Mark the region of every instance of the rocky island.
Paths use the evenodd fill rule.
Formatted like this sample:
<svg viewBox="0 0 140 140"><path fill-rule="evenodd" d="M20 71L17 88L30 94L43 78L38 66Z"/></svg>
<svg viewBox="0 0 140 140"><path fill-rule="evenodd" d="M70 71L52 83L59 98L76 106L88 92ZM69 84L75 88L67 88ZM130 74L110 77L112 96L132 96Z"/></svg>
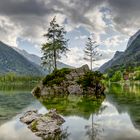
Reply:
<svg viewBox="0 0 140 140"><path fill-rule="evenodd" d="M62 68L64 69L54 71L52 74L46 76L37 87L33 89L32 93L35 97L43 99L45 99L49 96L54 95L58 95L62 94L66 95L70 94L83 95L94 95L97 97L103 95L104 95L104 90L105 90L104 86L101 82L102 76L102 74L98 72L94 72L90 71L88 65L87 65L82 66L82 67L74 69Z"/></svg>

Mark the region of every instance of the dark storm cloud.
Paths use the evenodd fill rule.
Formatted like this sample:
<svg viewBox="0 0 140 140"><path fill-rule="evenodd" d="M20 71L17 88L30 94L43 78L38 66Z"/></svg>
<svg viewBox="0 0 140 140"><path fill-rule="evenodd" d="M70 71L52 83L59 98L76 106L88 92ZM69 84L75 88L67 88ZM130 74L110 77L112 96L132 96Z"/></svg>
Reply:
<svg viewBox="0 0 140 140"><path fill-rule="evenodd" d="M140 0L108 0L108 5L111 10L111 12L113 19L114 24L117 30L118 30L124 33L128 33L132 31L130 30L135 30L135 31L139 29L140 27Z"/></svg>
<svg viewBox="0 0 140 140"><path fill-rule="evenodd" d="M100 10L99 8L104 7L110 9L112 18L111 18L113 22L112 23L116 29L117 30L123 33L128 33L132 30L137 30L140 26L140 0L0 0L0 16L5 16L3 17L8 18L11 23L18 28L23 28L21 29L22 33L20 35L28 36L32 36L37 35L37 34L40 30L40 28L45 28L45 22L47 26L48 21L46 21L51 19L47 18L52 15L59 14L63 15L75 26L79 24L81 25L85 25L94 31L98 27L98 23L94 22L95 16L93 17L86 17L87 13L94 14L94 13L97 8ZM100 15L97 15L97 19L98 17ZM1 18L0 21L1 23Z"/></svg>
<svg viewBox="0 0 140 140"><path fill-rule="evenodd" d="M0 3L0 14L9 15L22 15L26 14L24 15L28 14L39 15L43 15L47 13L53 12L53 9L50 7L46 7L45 1L41 0L1 0Z"/></svg>
<svg viewBox="0 0 140 140"><path fill-rule="evenodd" d="M64 0L1 0L0 3L0 15L12 16L19 15L26 15L24 16L31 15L42 16L51 14L52 13L56 13L67 14L65 15L76 23L82 23L91 26L92 23L90 21L85 15L87 12L104 3L107 3L109 8L112 10L112 14L114 22L123 27L123 23L125 27L125 24L129 26L132 24L133 25L132 21L134 20L139 21L140 7L140 0L68 0L68 2L67 2Z"/></svg>
<svg viewBox="0 0 140 140"><path fill-rule="evenodd" d="M91 24L89 19L84 16L91 8L96 7L100 2L101 4L102 0L69 0L69 3L65 3L65 1L63 0L2 0L4 1L0 1L0 14L2 14L8 16L27 15L25 16L32 15L41 16L48 15L52 13L59 13L64 14L73 20L73 22L87 24Z"/></svg>

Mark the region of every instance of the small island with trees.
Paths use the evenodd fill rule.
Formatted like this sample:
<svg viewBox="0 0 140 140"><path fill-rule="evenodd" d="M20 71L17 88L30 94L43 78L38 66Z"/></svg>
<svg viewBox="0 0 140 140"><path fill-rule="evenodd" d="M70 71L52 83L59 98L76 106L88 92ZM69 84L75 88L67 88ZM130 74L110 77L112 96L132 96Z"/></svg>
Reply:
<svg viewBox="0 0 140 140"><path fill-rule="evenodd" d="M68 68L58 69L57 66L57 62L61 57L62 55L66 55L67 51L70 51L67 44L69 40L65 38L66 31L65 31L64 27L60 26L56 21L56 17L54 17L50 23L50 28L49 26L47 33L43 36L46 38L46 42L42 46L43 57L41 58L43 67L48 69L50 73L50 74L45 77L38 86L34 89L32 93L38 98L47 96L53 94L51 95L56 94L56 95L61 94L81 94L85 95L92 94L96 96L98 96L103 95L104 89L104 87L101 81L103 77L101 73L96 71L97 72L92 72L92 64L95 59L98 54L98 56L102 56L95 50L98 46L95 41L93 41L91 37L88 38L84 52L85 52L85 56L84 59L90 62L90 70L88 66L89 65L85 65L80 68L74 68L72 69Z"/></svg>
<svg viewBox="0 0 140 140"><path fill-rule="evenodd" d="M65 31L64 27L60 26L56 21L56 17L54 17L52 21L50 23L50 28L49 26L47 33L43 36L46 38L46 42L42 46L43 57L41 58L42 60L42 66L49 71L49 74L45 76L37 86L33 89L32 94L41 101L46 102L44 101L48 98L57 96L58 98L60 95L60 98L65 96L72 95L81 96L85 98L89 98L92 100L98 100L102 98L104 98L105 94L104 93L105 88L103 82L102 84L103 76L100 72L96 71L92 71L92 67L93 63L96 59L96 56L102 56L95 50L98 46L95 41L93 41L91 37L88 38L84 52L85 52L85 57L82 58L84 59L90 63L90 69L87 64L82 66L79 68L66 68L58 69L57 66L57 62L61 57L62 55L66 55L67 51L70 51L67 44L69 40L65 38L66 31ZM38 114L37 111L28 111L22 118L21 116L21 121L27 124L32 131L36 133L35 134L44 138L49 138L49 137L53 138L57 134L61 132L60 127L64 121L56 112L54 107L53 109L55 110L50 110L50 112L44 115ZM47 129L43 129L43 126L47 126Z"/></svg>

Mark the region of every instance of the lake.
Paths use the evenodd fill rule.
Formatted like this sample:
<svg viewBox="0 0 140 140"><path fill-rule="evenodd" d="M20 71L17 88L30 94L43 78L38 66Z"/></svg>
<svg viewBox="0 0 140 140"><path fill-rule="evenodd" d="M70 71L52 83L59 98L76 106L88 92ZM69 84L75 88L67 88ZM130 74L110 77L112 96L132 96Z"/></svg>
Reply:
<svg viewBox="0 0 140 140"><path fill-rule="evenodd" d="M63 116L66 121L61 128L64 130L65 136L64 140L97 140L95 139L102 140L140 140L140 84L127 83L125 84L110 84L106 90L106 99L101 99L97 101L93 98L92 99L78 96L56 97L50 97L44 102L40 102L33 97L30 93L35 85L1 85L0 88L0 140L40 140L42 139L36 136L28 129L26 125L20 122L19 119L27 110L34 109L38 109L40 113L46 113L48 109L56 108L58 112Z"/></svg>

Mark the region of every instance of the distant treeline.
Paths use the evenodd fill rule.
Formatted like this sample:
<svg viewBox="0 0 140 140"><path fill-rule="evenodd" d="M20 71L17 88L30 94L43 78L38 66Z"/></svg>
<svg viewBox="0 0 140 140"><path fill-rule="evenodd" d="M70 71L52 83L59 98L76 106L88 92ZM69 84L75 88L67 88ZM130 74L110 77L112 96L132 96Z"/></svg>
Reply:
<svg viewBox="0 0 140 140"><path fill-rule="evenodd" d="M41 76L37 76L27 75L29 76L25 75L18 75L14 73L10 72L6 74L0 74L0 82L4 82L5 84L5 82L10 83L25 82L29 82L27 83L32 82L37 82L41 80L43 78Z"/></svg>
<svg viewBox="0 0 140 140"><path fill-rule="evenodd" d="M140 66L134 67L128 66L130 67L125 68L121 67L120 68L119 70L111 69L110 68L106 74L104 74L104 75L106 79L106 80L110 80L112 82L127 81L125 80L135 81L140 80Z"/></svg>

